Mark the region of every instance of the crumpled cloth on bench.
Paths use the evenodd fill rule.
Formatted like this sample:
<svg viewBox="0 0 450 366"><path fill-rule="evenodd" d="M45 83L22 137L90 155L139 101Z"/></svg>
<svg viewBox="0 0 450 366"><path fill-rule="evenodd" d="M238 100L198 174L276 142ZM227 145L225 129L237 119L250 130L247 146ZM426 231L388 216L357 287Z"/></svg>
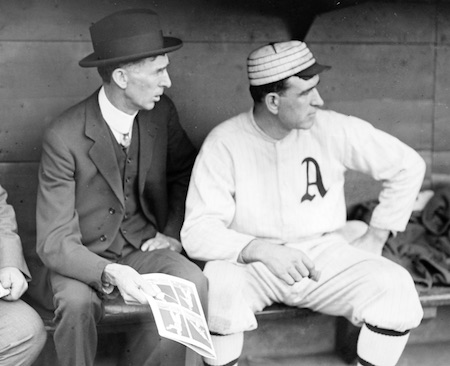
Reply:
<svg viewBox="0 0 450 366"><path fill-rule="evenodd" d="M406 268L411 274L416 284L429 288L433 286L450 286L450 186L438 189L421 211L413 211L405 231L389 237L383 249L383 255ZM378 202L373 200L356 205L348 214L348 220L359 220L369 223L372 212Z"/></svg>

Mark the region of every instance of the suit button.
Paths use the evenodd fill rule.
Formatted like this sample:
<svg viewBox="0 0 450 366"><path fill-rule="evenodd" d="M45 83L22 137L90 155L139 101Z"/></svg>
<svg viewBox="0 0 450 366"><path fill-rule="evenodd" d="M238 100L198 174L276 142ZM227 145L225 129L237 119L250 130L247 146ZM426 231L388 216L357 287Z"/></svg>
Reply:
<svg viewBox="0 0 450 366"><path fill-rule="evenodd" d="M100 238L100 241L104 242L105 240L106 242L107 237L104 235L103 234Z"/></svg>
<svg viewBox="0 0 450 366"><path fill-rule="evenodd" d="M124 236L125 235L127 234L127 230L125 228L123 231Z"/></svg>
<svg viewBox="0 0 450 366"><path fill-rule="evenodd" d="M114 212L116 212L114 208L110 208L109 211L109 213L112 215L116 213Z"/></svg>

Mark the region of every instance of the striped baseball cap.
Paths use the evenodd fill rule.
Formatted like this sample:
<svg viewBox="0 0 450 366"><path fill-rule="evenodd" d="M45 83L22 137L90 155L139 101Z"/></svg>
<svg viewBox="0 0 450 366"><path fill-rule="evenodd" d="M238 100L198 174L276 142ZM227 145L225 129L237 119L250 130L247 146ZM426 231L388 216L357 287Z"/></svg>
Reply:
<svg viewBox="0 0 450 366"><path fill-rule="evenodd" d="M263 46L251 52L247 59L247 68L250 85L257 86L268 84L296 75L300 77L311 77L321 72L330 68L330 66L321 65L317 63L311 52L304 42L293 40L288 42L273 43Z"/></svg>

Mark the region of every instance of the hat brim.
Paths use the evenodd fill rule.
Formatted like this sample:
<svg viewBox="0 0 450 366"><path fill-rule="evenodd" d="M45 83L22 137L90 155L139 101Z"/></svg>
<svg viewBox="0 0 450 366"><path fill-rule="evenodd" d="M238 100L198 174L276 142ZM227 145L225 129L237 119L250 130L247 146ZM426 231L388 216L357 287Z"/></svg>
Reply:
<svg viewBox="0 0 450 366"><path fill-rule="evenodd" d="M310 78L324 71L331 69L331 66L323 65L316 63L315 63L308 68L294 75L302 78Z"/></svg>
<svg viewBox="0 0 450 366"><path fill-rule="evenodd" d="M183 43L180 39L172 37L164 37L164 46L162 49L154 50L149 50L148 52L137 54L108 59L100 59L96 53L94 52L82 59L79 63L80 67L98 67L112 65L121 63L130 62L149 57L163 54L171 52L176 50L182 47Z"/></svg>

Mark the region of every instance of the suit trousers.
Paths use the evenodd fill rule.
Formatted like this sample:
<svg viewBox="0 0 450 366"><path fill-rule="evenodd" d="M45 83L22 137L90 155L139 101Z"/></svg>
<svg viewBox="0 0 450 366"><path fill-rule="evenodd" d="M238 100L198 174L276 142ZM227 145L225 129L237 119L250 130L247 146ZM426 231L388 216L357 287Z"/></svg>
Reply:
<svg viewBox="0 0 450 366"><path fill-rule="evenodd" d="M21 300L12 302L3 300L0 300L0 365L5 366L24 366L31 365L38 356L44 346L46 338L46 333L43 322L40 317L33 308Z"/></svg>
<svg viewBox="0 0 450 366"><path fill-rule="evenodd" d="M56 274L52 272L50 279L54 297L56 329L54 336L56 352L60 366L93 366L97 347L97 330L96 326L103 316L103 310L102 301L93 288L82 282ZM185 365L186 348L178 343L159 337L155 328L142 324L133 326L126 334L127 341L118 364L130 366L170 366ZM180 254L167 249L161 249L148 252L144 252L137 250L120 259L117 263L131 266L140 273L163 273L172 275L192 281L196 285L205 313L207 313L207 281L199 267ZM152 318L150 311L148 317Z"/></svg>

